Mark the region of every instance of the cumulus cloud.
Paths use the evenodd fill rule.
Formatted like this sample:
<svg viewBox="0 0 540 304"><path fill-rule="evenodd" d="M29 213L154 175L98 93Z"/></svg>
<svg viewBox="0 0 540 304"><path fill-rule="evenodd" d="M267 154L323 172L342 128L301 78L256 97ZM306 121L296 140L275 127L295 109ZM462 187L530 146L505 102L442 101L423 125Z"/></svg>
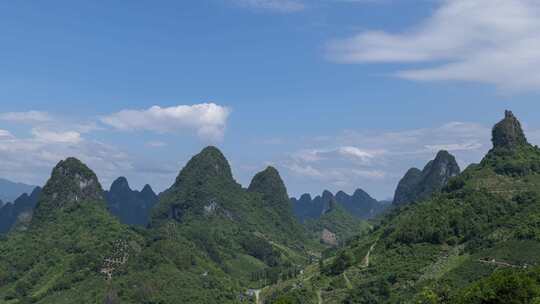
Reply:
<svg viewBox="0 0 540 304"><path fill-rule="evenodd" d="M393 33L382 31L364 31L353 37L328 43L329 57L336 61L346 63L406 63L417 66L395 72L398 77L420 81L444 81L448 80L486 83L495 85L504 89L540 89L540 53L536 51L540 46L540 2L535 0L442 0L438 9L426 20L403 32Z"/></svg>
<svg viewBox="0 0 540 304"><path fill-rule="evenodd" d="M0 113L0 120L19 123L27 123L31 124L36 123L41 123L48 122L52 121L52 117L46 112L36 111L29 111L25 112L12 112Z"/></svg>
<svg viewBox="0 0 540 304"><path fill-rule="evenodd" d="M305 6L303 2L299 1L291 0L232 0L238 5L244 7L256 9L266 10L280 12L285 13L289 13L296 12L304 10Z"/></svg>
<svg viewBox="0 0 540 304"><path fill-rule="evenodd" d="M213 103L202 103L204 104L186 105L182 105L163 108L159 106L154 106L145 110L135 110L127 109L101 118L102 122L116 129L124 131L133 130L137 130L150 131L162 133L180 133L188 131L195 131L197 135L201 138L209 140L217 140L222 139L230 112L229 108Z"/></svg>

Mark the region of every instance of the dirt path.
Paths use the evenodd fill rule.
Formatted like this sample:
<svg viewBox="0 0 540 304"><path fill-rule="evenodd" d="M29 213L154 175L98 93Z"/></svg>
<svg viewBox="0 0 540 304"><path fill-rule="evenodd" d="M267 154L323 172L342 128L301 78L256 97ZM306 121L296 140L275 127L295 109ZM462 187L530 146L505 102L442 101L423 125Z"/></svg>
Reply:
<svg viewBox="0 0 540 304"><path fill-rule="evenodd" d="M346 285L347 289L349 289L349 290L353 288L353 287L348 277L344 271L343 275Z"/></svg>
<svg viewBox="0 0 540 304"><path fill-rule="evenodd" d="M483 259L479 259L478 262L493 265L505 267L518 268L523 268L523 266L515 265L504 262L494 260L496 259L489 260Z"/></svg>
<svg viewBox="0 0 540 304"><path fill-rule="evenodd" d="M323 304L323 298L322 300L321 290L317 290L316 295L317 293L318 303L319 304Z"/></svg>
<svg viewBox="0 0 540 304"><path fill-rule="evenodd" d="M256 290L254 291L255 295L255 303L258 304L262 304L261 297L260 299L260 294L262 290L258 289L260 290Z"/></svg>
<svg viewBox="0 0 540 304"><path fill-rule="evenodd" d="M377 240L370 248L367 253L363 261L363 263L362 267L366 267L365 268L369 267L370 261L370 257L371 253L374 249L377 243Z"/></svg>

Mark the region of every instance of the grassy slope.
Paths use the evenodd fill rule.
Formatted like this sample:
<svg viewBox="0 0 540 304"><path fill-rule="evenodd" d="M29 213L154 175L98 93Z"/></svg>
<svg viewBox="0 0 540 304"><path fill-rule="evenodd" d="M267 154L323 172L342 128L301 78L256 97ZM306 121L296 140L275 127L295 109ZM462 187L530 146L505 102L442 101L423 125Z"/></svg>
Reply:
<svg viewBox="0 0 540 304"><path fill-rule="evenodd" d="M457 297L462 289L491 274L498 268L515 268L540 264L540 255L536 254L540 248L540 172L535 169L540 162L540 150L529 146L518 149L515 156L491 154L486 157L482 164L468 168L460 177L453 180L444 192L424 201L389 213L369 235L354 240L337 252L335 256L325 260L323 271L313 275L303 287L283 286L266 296L277 299L305 292L309 294L305 299L309 299L320 290L324 303L412 303L422 300L426 293L435 294L443 304L445 298ZM342 284L344 273L353 286L352 290ZM365 265L365 257L373 244L369 266ZM287 303L302 303L293 300Z"/></svg>

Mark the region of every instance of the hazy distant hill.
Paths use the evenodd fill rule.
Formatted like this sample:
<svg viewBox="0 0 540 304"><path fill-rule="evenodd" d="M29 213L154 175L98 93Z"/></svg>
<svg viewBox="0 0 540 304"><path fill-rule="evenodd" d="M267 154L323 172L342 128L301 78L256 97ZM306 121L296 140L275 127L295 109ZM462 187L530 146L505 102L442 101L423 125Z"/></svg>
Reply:
<svg viewBox="0 0 540 304"><path fill-rule="evenodd" d="M158 197L149 185L145 185L141 191L133 190L131 189L127 180L125 177L120 177L112 183L109 191L105 191L105 199L111 213L119 218L122 223L133 225L139 225L144 226L148 224L150 217L151 210L156 203L157 203Z"/></svg>
<svg viewBox="0 0 540 304"><path fill-rule="evenodd" d="M329 191L325 190L322 194L312 198L310 194L303 194L299 199L291 198L291 203L292 203L295 216L302 222L308 219L316 219L320 217L328 207L331 201L334 199L348 212L357 218L366 219L372 218L384 210L389 205L383 202L379 202L373 198L367 193L361 189L357 189L352 196L342 191L337 192L335 196Z"/></svg>
<svg viewBox="0 0 540 304"><path fill-rule="evenodd" d="M14 202L10 202L0 207L0 233L5 233L9 231L17 221L19 217L25 214L31 216L39 198L39 196L42 190L40 187L36 187L30 194L25 193L18 197Z"/></svg>
<svg viewBox="0 0 540 304"><path fill-rule="evenodd" d="M12 202L24 193L31 193L37 186L29 185L22 183L13 182L6 179L0 178L0 200L5 203Z"/></svg>

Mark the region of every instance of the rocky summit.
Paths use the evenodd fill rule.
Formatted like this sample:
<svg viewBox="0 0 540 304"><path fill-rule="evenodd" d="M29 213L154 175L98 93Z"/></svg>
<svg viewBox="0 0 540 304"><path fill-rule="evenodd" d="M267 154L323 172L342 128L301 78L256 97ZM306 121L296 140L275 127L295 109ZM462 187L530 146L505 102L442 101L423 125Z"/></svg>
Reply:
<svg viewBox="0 0 540 304"><path fill-rule="evenodd" d="M400 181L395 192L393 204L397 205L401 205L427 198L436 192L441 190L448 182L450 178L459 175L460 169L455 159L455 157L448 152L443 150L438 152L434 160L430 161L421 172L418 168L411 168Z"/></svg>
<svg viewBox="0 0 540 304"><path fill-rule="evenodd" d="M492 140L494 148L499 149L513 149L519 146L528 144L526 137L522 129L521 124L511 111L506 110L504 119L502 120L493 127L492 134Z"/></svg>
<svg viewBox="0 0 540 304"><path fill-rule="evenodd" d="M103 202L103 191L95 173L79 160L75 158L69 158L59 162L53 170L50 178L44 187L36 207L35 213L35 217L39 219L53 211L60 209L67 209L74 205L81 203L90 203Z"/></svg>

